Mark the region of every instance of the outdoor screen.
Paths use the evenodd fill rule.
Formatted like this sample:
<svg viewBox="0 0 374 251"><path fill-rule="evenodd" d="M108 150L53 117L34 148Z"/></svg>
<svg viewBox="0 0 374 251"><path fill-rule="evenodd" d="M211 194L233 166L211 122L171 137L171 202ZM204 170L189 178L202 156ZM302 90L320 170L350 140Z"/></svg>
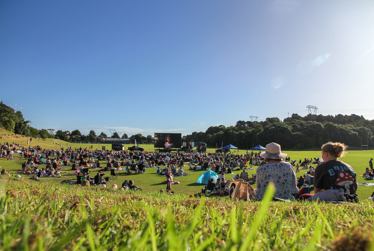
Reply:
<svg viewBox="0 0 374 251"><path fill-rule="evenodd" d="M163 148L180 148L181 146L181 133L155 133L154 136L155 144L154 142L154 147Z"/></svg>

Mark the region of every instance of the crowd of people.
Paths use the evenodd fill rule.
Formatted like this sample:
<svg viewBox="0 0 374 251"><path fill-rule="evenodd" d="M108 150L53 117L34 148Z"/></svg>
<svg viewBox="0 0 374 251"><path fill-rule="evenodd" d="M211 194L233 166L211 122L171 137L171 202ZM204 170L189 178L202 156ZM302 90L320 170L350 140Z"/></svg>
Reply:
<svg viewBox="0 0 374 251"><path fill-rule="evenodd" d="M267 145L264 152L240 154L207 153L151 152L120 151L98 150L63 148L56 150L41 149L41 147L25 147L15 144L6 143L0 146L0 157L5 158L10 161L14 159L14 153L20 153L20 158L25 160L21 168L21 173L30 175L37 180L41 177L61 177L61 166L71 166L77 177L77 185L106 185L106 180L103 171L120 170L125 170L129 173L145 173L147 168L157 167L157 173L165 175L166 191L170 193L172 184L177 184L173 177L188 175L183 169L185 165L191 170L211 170L219 174L218 182L209 182L206 190L224 190L231 181L241 179L252 184L256 182L256 199L261 201L270 182L274 183L276 190L274 197L287 200L292 200L306 194L303 198L315 199L328 201L333 199L342 200L348 196L356 196L357 184L356 174L352 167L338 159L343 156L346 149L345 145L341 143L327 143L322 146L321 158L299 160L298 163L281 151L281 146L274 142ZM363 175L366 179L373 179L374 175L372 158L369 162L369 167ZM132 180L123 183L122 188L139 189ZM254 176L249 177L246 169L253 169L253 165L259 165ZM242 172L234 176L233 180L226 180L225 174L231 174L234 170ZM91 177L88 168L91 170L96 168L100 169L95 176ZM295 175L302 169L306 169L307 173L298 177ZM46 164L45 168L38 168L42 164ZM309 193L312 187L315 195ZM99 162L106 161L104 165ZM310 166L316 164L316 168Z"/></svg>

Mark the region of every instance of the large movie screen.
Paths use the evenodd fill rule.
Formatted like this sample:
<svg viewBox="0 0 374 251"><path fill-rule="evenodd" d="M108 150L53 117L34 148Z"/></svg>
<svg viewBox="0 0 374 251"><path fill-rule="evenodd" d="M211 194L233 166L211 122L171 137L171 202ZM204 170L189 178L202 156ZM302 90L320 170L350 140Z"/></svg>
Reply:
<svg viewBox="0 0 374 251"><path fill-rule="evenodd" d="M163 148L180 148L181 146L181 133L155 133L154 136L155 144L154 142L154 147Z"/></svg>

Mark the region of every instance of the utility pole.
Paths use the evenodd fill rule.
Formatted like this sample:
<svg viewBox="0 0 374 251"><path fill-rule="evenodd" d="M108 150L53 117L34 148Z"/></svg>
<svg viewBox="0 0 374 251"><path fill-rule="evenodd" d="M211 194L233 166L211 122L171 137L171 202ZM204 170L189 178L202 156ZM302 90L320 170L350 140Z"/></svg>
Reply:
<svg viewBox="0 0 374 251"><path fill-rule="evenodd" d="M257 122L258 116L257 116L252 115L248 117L250 118L252 122Z"/></svg>
<svg viewBox="0 0 374 251"><path fill-rule="evenodd" d="M109 129L110 133L111 133L110 138L112 136L115 131L114 129Z"/></svg>
<svg viewBox="0 0 374 251"><path fill-rule="evenodd" d="M312 105L307 105L309 106L306 106L308 112L308 116L309 114L316 115L317 115L318 108L317 107Z"/></svg>

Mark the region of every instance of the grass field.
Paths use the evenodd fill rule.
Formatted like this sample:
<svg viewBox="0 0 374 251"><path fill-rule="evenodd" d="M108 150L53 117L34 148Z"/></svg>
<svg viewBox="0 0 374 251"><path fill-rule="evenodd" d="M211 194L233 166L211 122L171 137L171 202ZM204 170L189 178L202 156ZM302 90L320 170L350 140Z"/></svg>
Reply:
<svg viewBox="0 0 374 251"><path fill-rule="evenodd" d="M343 250L365 250L371 244L374 213L372 203L366 202L358 204L339 204L291 203L271 202L273 188L268 189L267 194L262 202L237 202L212 198L186 198L180 195L172 196L156 193L133 193L100 188L91 188L35 182L27 179L21 182L14 178L0 177L0 250L7 250L136 250L218 250L324 250L328 249Z"/></svg>
<svg viewBox="0 0 374 251"><path fill-rule="evenodd" d="M189 194L197 194L203 187L194 183L202 172L189 171L191 175L174 179L181 181L181 185L173 185L175 196L159 193L160 188L165 190L166 185L161 183L166 177L157 175L155 168L148 168L145 174L123 175L117 179L109 182L109 186L115 183L119 185L126 179L131 179L144 190L136 192L115 190L99 187L82 187L60 184L63 179L76 179L72 171L65 169L62 178L41 178L41 182L30 180L26 175L19 179L13 177L20 172L22 161L16 153L14 162L0 159L0 166L11 172L11 177L0 176L0 250L168 250L331 250L364 250L372 247L374 215L373 202L367 199L374 189L359 185L358 193L362 202L358 204L318 204L294 202L290 203L271 202L274 189L270 188L262 202L242 202L232 201L225 197L206 197L189 198ZM349 151L342 160L352 165L358 174L363 173L374 151ZM285 151L294 160L321 156L319 151ZM0 131L1 143L7 142L26 143L26 138L4 135L8 133ZM32 145L40 145L44 148L59 148L59 140L56 144L51 140L34 139ZM74 147L88 147L92 144L68 144ZM141 145L148 151L153 151L153 145ZM298 175L304 174L307 170L301 170ZM359 183L364 181L359 175ZM241 149L238 154L245 153ZM98 143L94 148L99 148Z"/></svg>
<svg viewBox="0 0 374 251"><path fill-rule="evenodd" d="M165 176L157 175L156 168L148 168L145 174L134 174L128 175L123 171L117 171L119 177L115 180L109 181L108 186L116 184L120 187L124 180L132 180L146 192L158 192L161 188L165 190L166 185L161 183L165 180ZM361 175L365 172L365 169L368 165L369 159L374 156L374 150L365 151L355 150L349 151L341 160L351 165L358 175L358 183L366 182ZM179 194L189 195L199 193L204 186L195 183L198 178L204 171L189 171L187 166L183 169L191 175L174 178L182 183L178 185L173 185L172 190ZM39 145L43 148L52 149L59 149L61 144L62 147L85 148L101 149L104 144L91 144L67 143L63 141L52 139L42 140L44 139L33 139L31 146ZM0 158L0 166L10 172L13 176L20 173L21 167L23 160L20 160L20 154L15 154L15 161L7 161ZM292 160L297 160L307 158L321 157L321 151L288 151L284 150ZM75 180L74 171L69 170L71 167L63 167L62 178L41 178L41 182L54 183L60 183L63 179ZM13 142L25 145L28 138L16 135L4 136L8 132L0 129L0 136L2 136L0 143L9 142ZM358 193L360 200L367 200L374 191L374 187L366 186L359 186ZM155 151L153 145L145 145L139 145L149 152ZM232 152L234 154L246 154L246 149ZM232 179L236 173L240 173L240 171L234 171L235 174L226 175L226 179ZM305 174L308 170L300 170L296 176L300 176ZM249 175L255 174L257 170L248 170ZM107 144L105 149L110 149L111 145ZM208 149L208 151L213 153L216 149ZM46 165L40 165L42 169ZM106 172L106 175L110 175L110 172ZM101 163L105 164L105 161ZM371 181L367 181L369 184Z"/></svg>

